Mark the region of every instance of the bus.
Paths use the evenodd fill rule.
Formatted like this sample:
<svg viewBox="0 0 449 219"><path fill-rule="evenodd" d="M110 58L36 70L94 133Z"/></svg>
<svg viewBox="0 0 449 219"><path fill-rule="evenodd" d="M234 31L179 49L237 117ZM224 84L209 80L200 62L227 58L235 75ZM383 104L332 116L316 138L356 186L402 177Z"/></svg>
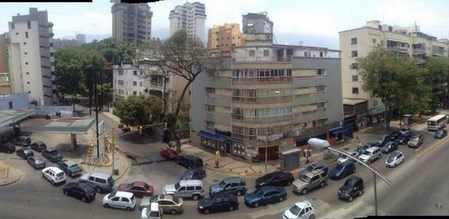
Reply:
<svg viewBox="0 0 449 219"><path fill-rule="evenodd" d="M435 131L446 126L447 122L447 115L438 115L428 119L427 126L429 131Z"/></svg>

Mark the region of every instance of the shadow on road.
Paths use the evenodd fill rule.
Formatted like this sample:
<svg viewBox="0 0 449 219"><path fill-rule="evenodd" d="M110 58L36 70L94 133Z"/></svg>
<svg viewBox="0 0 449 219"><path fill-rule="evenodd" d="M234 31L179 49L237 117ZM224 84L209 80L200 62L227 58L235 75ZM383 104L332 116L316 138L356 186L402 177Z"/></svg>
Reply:
<svg viewBox="0 0 449 219"><path fill-rule="evenodd" d="M132 131L134 132L125 133L118 136L118 138L122 141L129 142L135 144L143 144L156 143L160 141L160 139L158 136L154 135L149 136L145 135L141 135L138 131Z"/></svg>

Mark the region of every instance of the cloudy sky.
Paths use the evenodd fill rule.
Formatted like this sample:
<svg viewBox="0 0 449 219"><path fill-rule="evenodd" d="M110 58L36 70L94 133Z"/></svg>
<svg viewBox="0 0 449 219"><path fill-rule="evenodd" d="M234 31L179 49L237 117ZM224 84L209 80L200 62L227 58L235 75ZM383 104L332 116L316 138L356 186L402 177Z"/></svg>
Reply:
<svg viewBox="0 0 449 219"><path fill-rule="evenodd" d="M449 38L449 18L447 14L449 9L449 1L445 0L279 0L196 0L205 4L207 17L206 22L206 29L216 24L221 24L235 22L241 24L242 14L262 12L268 12L269 19L274 22L274 32L277 43L283 43L298 44L301 40L305 45L316 46L325 46L338 49L338 32L363 26L368 20L379 20L383 23L391 25L406 26L419 25L422 32L430 34L439 38ZM91 35L110 35L112 31L111 2L107 0L93 0L93 3L0 3L0 33L8 32L8 22L17 13L28 14L30 7L36 7L40 10L48 10L49 20L54 23L53 30L56 38L74 38L75 34L80 33ZM175 6L184 4L186 0L167 0L148 3L153 11L152 30L153 36L164 38L168 36L169 21L168 17L169 13Z"/></svg>

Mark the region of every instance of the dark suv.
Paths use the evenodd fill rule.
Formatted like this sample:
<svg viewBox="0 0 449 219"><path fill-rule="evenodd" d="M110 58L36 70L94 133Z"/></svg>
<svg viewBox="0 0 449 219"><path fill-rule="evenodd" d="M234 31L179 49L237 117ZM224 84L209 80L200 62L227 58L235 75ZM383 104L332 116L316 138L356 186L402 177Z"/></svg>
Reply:
<svg viewBox="0 0 449 219"><path fill-rule="evenodd" d="M338 191L338 197L341 199L346 199L351 202L353 201L354 197L362 195L364 192L364 183L362 178L355 176L351 176L350 178L346 180L344 184Z"/></svg>
<svg viewBox="0 0 449 219"><path fill-rule="evenodd" d="M46 144L42 142L35 142L31 144L31 149L32 149L38 152L42 152L43 150L47 149Z"/></svg>
<svg viewBox="0 0 449 219"><path fill-rule="evenodd" d="M42 154L42 156L46 158L50 161L54 163L57 162L61 161L63 158L63 156L55 149L45 149L47 150L43 150L41 154Z"/></svg>
<svg viewBox="0 0 449 219"><path fill-rule="evenodd" d="M16 150L15 146L13 144L9 143L2 143L4 144L0 144L0 152L7 153L9 154L15 152Z"/></svg>
<svg viewBox="0 0 449 219"><path fill-rule="evenodd" d="M214 197L218 194L225 194L223 193L230 194L234 194L238 196L246 194L247 189L246 188L246 182L242 178L236 177L229 177L231 178L226 178L221 181L218 183L212 184L209 189L209 191L210 197Z"/></svg>
<svg viewBox="0 0 449 219"><path fill-rule="evenodd" d="M289 172L278 171L274 171L256 179L255 186L257 188L264 186L270 185L271 186L290 186L294 180L294 179L293 175Z"/></svg>
<svg viewBox="0 0 449 219"><path fill-rule="evenodd" d="M202 159L196 156L192 155L181 155L177 157L176 163L181 165L184 166L189 169L194 168L198 168L203 167L203 163Z"/></svg>
<svg viewBox="0 0 449 219"><path fill-rule="evenodd" d="M13 144L21 146L29 146L31 143L31 139L27 136L19 136L13 139Z"/></svg>
<svg viewBox="0 0 449 219"><path fill-rule="evenodd" d="M182 175L180 180L185 180L198 179L200 180L206 177L206 171L202 168L195 168L191 169L187 169Z"/></svg>
<svg viewBox="0 0 449 219"><path fill-rule="evenodd" d="M329 171L329 178L334 180L339 179L341 179L355 172L356 170L356 168L353 162L349 160L345 162L340 164L337 164L337 166Z"/></svg>
<svg viewBox="0 0 449 219"><path fill-rule="evenodd" d="M88 202L93 200L95 198L96 194L95 189L91 184L84 182L80 182L74 183L76 182L73 182L66 184L63 189L63 193L67 196L71 196L80 199L84 202Z"/></svg>
<svg viewBox="0 0 449 219"><path fill-rule="evenodd" d="M213 212L232 211L238 209L239 205L239 204L238 200L236 196L231 194L222 194L212 198L201 199L203 200L198 201L198 212L206 214Z"/></svg>

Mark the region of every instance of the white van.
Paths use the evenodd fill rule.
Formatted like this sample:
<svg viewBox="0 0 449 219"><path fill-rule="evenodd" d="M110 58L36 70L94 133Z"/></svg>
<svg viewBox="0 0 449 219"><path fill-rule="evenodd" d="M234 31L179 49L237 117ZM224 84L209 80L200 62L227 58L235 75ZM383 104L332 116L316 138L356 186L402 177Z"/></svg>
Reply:
<svg viewBox="0 0 449 219"><path fill-rule="evenodd" d="M149 207L148 208L144 208L141 213L141 218L144 219L160 219L162 216L162 212L160 208L159 207L159 203L151 203Z"/></svg>
<svg viewBox="0 0 449 219"><path fill-rule="evenodd" d="M136 200L133 194L134 193L120 191L116 191L108 194L104 196L103 201L103 206L107 208L111 207L125 209L130 211L134 210L134 209L136 205Z"/></svg>
<svg viewBox="0 0 449 219"><path fill-rule="evenodd" d="M177 197L188 198L192 198L193 200L197 200L200 198L204 197L205 194L203 184L201 180L180 180L178 183L174 184L169 184L164 187L164 194L172 194Z"/></svg>

